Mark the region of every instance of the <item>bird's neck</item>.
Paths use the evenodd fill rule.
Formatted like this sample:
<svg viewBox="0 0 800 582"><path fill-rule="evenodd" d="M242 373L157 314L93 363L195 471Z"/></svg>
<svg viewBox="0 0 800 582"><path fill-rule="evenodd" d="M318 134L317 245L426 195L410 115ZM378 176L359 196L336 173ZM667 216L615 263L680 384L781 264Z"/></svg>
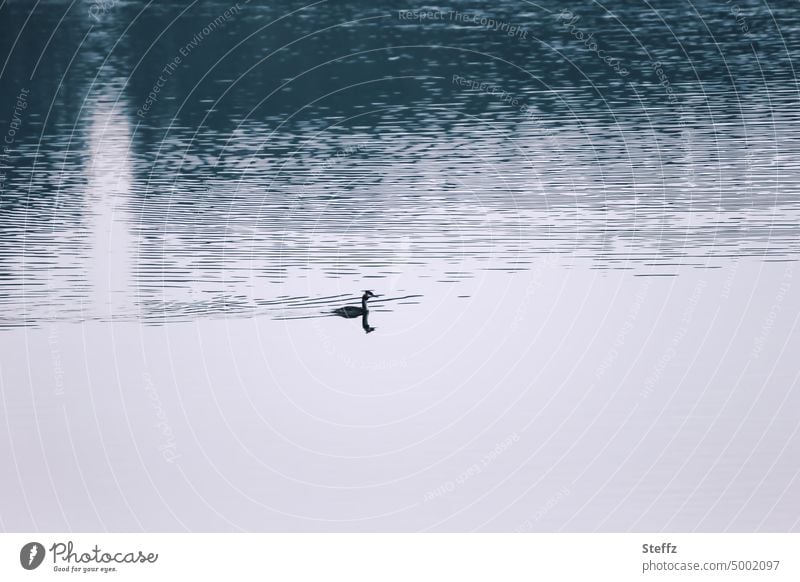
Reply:
<svg viewBox="0 0 800 582"><path fill-rule="evenodd" d="M367 311L367 297L362 297L362 307L365 312Z"/></svg>

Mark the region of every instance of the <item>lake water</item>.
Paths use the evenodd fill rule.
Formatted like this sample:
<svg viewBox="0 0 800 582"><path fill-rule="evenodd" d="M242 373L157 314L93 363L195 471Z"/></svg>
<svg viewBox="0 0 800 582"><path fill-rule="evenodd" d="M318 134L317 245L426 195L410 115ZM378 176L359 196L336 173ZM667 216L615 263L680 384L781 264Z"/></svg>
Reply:
<svg viewBox="0 0 800 582"><path fill-rule="evenodd" d="M800 105L794 64L800 52L800 14L792 1L691 2L656 7L619 1L564 9L558 2L473 2L399 7L392 3L140 2L49 2L0 5L0 129L4 137L0 178L0 397L2 408L0 529L12 531L792 531L800 530L800 409L797 265L800 236ZM333 308L358 304L365 289L374 291L368 322L331 316Z"/></svg>

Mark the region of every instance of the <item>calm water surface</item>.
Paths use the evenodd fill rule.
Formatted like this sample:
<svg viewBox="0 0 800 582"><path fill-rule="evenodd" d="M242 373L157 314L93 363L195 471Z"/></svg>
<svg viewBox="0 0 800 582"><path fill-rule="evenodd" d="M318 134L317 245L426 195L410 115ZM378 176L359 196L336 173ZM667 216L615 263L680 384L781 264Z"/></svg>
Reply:
<svg viewBox="0 0 800 582"><path fill-rule="evenodd" d="M3 466L11 468L0 494L0 526L8 530L601 530L798 530L800 507L798 408L796 263L800 241L800 107L794 64L800 51L800 15L794 2L610 3L565 7L556 2L463 2L434 6L363 2L265 3L7 2L0 6L0 129L5 135L0 203L0 386L8 437L0 442ZM329 316L332 308L357 303L363 289L374 289L368 336L359 323Z"/></svg>

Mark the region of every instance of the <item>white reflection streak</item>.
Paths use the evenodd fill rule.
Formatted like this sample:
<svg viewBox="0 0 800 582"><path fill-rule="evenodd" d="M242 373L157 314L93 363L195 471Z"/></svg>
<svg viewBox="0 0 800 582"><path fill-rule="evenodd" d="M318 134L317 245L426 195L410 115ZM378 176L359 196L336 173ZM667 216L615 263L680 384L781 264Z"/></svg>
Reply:
<svg viewBox="0 0 800 582"><path fill-rule="evenodd" d="M107 319L124 312L132 281L131 251L133 243L125 202L131 190L133 176L129 148L131 133L130 123L119 103L115 107L112 95L102 95L94 107L89 130L89 159L87 163L87 191L86 196L88 224L90 235L89 264L87 269L92 287L90 308L94 315Z"/></svg>

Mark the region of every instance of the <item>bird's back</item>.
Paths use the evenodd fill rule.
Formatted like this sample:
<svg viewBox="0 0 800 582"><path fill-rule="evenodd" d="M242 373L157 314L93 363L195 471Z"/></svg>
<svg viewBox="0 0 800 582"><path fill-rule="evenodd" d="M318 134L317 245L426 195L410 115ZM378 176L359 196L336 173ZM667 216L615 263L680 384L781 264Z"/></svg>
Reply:
<svg viewBox="0 0 800 582"><path fill-rule="evenodd" d="M346 306L344 307L338 308L333 311L334 314L342 317L349 318L353 318L361 316L364 312L362 308L353 306Z"/></svg>

